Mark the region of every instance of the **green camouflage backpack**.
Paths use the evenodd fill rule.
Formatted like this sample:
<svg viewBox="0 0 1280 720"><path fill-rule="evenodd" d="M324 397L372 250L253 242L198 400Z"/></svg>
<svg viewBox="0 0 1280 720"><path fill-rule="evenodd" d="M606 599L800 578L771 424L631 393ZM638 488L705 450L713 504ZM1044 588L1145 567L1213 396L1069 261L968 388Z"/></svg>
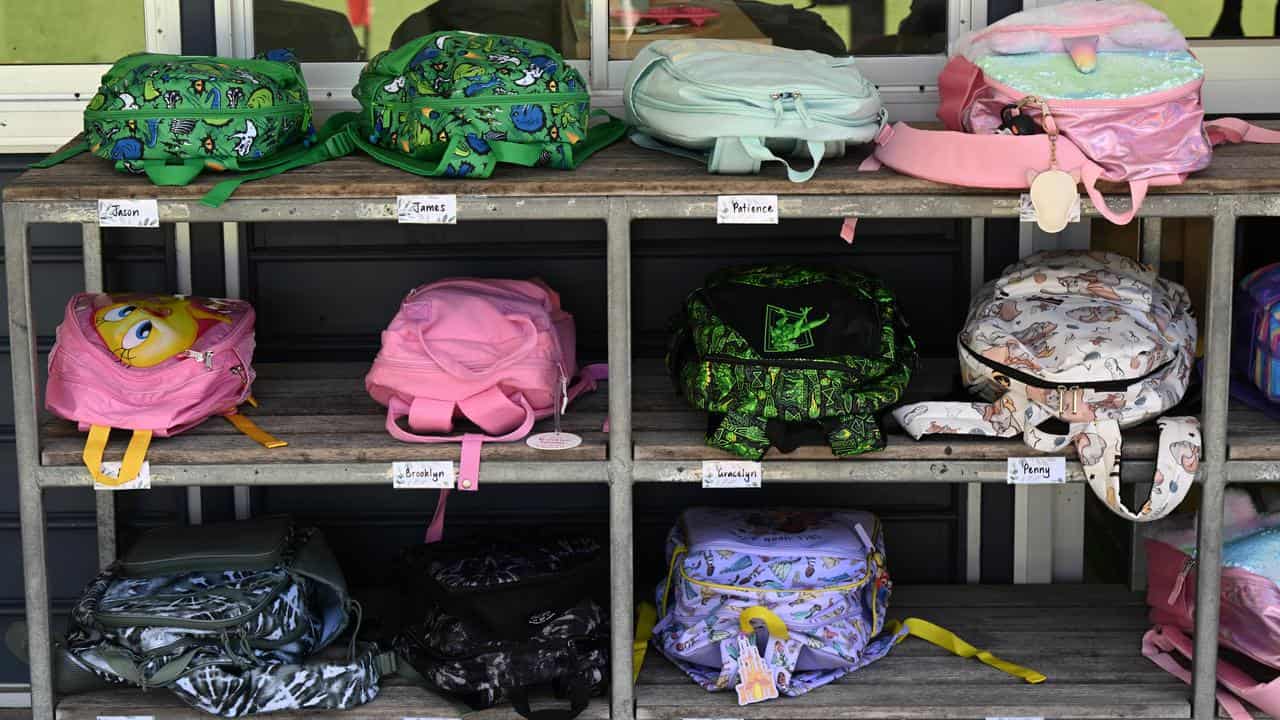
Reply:
<svg viewBox="0 0 1280 720"><path fill-rule="evenodd" d="M347 122L353 144L379 161L424 176L486 178L492 174L497 163L573 169L595 151L619 139L626 128L615 119L588 130L591 115L588 88L580 74L549 45L525 38L448 31L431 34L375 56L365 67L353 92L362 109L329 122Z"/></svg>
<svg viewBox="0 0 1280 720"><path fill-rule="evenodd" d="M241 176L219 186L205 198L206 204L217 206L244 180L272 175L324 158L306 147L315 136L307 90L299 64L289 51L271 51L255 59L165 55L142 53L120 58L102 78L100 87L84 111L84 140L31 166L44 169L85 151L115 162L116 170L144 174L156 185L188 185L204 170L249 172L252 176Z"/></svg>
<svg viewBox="0 0 1280 720"><path fill-rule="evenodd" d="M760 459L771 445L786 453L801 444L805 425L820 428L836 456L847 456L882 448L886 444L879 425L879 414L901 399L916 361L916 350L892 293L873 277L850 271L783 265L766 265L724 270L710 275L705 286L689 295L675 328L666 362L678 388L693 406L710 412L707 444L749 459Z"/></svg>

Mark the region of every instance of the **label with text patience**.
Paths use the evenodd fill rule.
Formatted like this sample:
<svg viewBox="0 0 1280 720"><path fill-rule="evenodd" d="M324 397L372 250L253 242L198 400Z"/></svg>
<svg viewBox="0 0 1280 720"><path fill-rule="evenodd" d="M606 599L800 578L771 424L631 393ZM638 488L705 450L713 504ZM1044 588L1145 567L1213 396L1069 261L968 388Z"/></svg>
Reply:
<svg viewBox="0 0 1280 720"><path fill-rule="evenodd" d="M393 462L392 471L393 489L454 489L456 482L454 465L453 461L413 461L409 462Z"/></svg>
<svg viewBox="0 0 1280 720"><path fill-rule="evenodd" d="M733 195L729 196L717 196L717 224L778 224L778 197L774 195Z"/></svg>
<svg viewBox="0 0 1280 720"><path fill-rule="evenodd" d="M1007 459L1007 472L1008 484L1061 484L1066 482L1066 459L1060 456L1055 457L1011 457Z"/></svg>
<svg viewBox="0 0 1280 720"><path fill-rule="evenodd" d="M98 226L103 227L131 227L154 228L159 227L158 206L156 199L98 199Z"/></svg>
<svg viewBox="0 0 1280 720"><path fill-rule="evenodd" d="M754 461L702 461L702 488L760 488L762 483L762 463Z"/></svg>
<svg viewBox="0 0 1280 720"><path fill-rule="evenodd" d="M397 219L399 223L428 224L457 224L457 206L456 195L402 195L397 197Z"/></svg>

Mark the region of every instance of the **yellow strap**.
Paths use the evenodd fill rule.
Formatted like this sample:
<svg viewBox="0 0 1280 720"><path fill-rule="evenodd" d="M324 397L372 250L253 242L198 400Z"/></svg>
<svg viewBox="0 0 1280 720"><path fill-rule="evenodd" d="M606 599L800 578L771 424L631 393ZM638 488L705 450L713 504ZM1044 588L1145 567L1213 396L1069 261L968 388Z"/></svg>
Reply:
<svg viewBox="0 0 1280 720"><path fill-rule="evenodd" d="M633 684L637 682L657 618L656 608L650 603L642 602L637 609L636 633L633 645Z"/></svg>
<svg viewBox="0 0 1280 720"><path fill-rule="evenodd" d="M948 630L927 621L917 618L907 618L904 622L909 634L929 642L964 658L977 658L980 662L1032 684L1036 684L1046 681L1046 676L1034 670L1002 660L987 651L978 649ZM901 625L898 621L890 621L889 626L891 632L897 633Z"/></svg>
<svg viewBox="0 0 1280 720"><path fill-rule="evenodd" d="M287 446L287 442L278 439L263 430L247 417L237 412L233 412L224 416L236 429L268 449L272 449Z"/></svg>
<svg viewBox="0 0 1280 720"><path fill-rule="evenodd" d="M94 425L90 427L82 457L86 469L97 484L114 487L133 481L140 473L153 433L149 430L134 430L125 452L118 477L112 478L102 472L103 457L110 433L110 427Z"/></svg>
<svg viewBox="0 0 1280 720"><path fill-rule="evenodd" d="M251 407L258 408L259 406L258 402L255 397L251 394L246 396L246 401Z"/></svg>
<svg viewBox="0 0 1280 720"><path fill-rule="evenodd" d="M758 619L764 623L771 637L785 640L789 638L789 632L783 620L770 610L762 606L752 606L742 611L739 616L740 629L744 633L752 633L754 629L751 622Z"/></svg>
<svg viewBox="0 0 1280 720"><path fill-rule="evenodd" d="M668 598L672 588L672 583L677 566L679 562L679 558L687 553L687 548L682 545L676 547L673 552L661 599L661 614L665 616L668 605Z"/></svg>

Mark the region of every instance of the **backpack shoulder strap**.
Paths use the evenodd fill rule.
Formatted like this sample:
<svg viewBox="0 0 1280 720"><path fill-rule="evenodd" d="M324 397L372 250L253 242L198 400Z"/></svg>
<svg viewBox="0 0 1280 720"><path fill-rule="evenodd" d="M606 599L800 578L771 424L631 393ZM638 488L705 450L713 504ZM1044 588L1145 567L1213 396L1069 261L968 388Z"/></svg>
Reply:
<svg viewBox="0 0 1280 720"><path fill-rule="evenodd" d="M27 168L36 169L45 169L61 163L89 150L87 141L82 137L77 141L72 143L54 152L42 160L29 164Z"/></svg>
<svg viewBox="0 0 1280 720"><path fill-rule="evenodd" d="M1216 698L1232 720L1252 720L1252 716L1236 695L1242 697L1273 716L1280 712L1280 679L1265 683L1260 682L1219 656L1216 678L1223 689L1217 689ZM1158 666L1187 684L1191 685L1191 672L1178 661L1176 655L1180 655L1191 661L1193 655L1192 642L1176 627L1157 625L1144 634L1142 645L1142 654Z"/></svg>

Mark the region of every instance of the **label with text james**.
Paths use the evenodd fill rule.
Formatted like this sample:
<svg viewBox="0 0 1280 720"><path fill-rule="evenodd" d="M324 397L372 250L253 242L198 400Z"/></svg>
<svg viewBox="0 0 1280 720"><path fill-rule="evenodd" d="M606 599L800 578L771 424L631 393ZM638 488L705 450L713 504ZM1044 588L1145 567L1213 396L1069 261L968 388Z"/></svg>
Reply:
<svg viewBox="0 0 1280 720"><path fill-rule="evenodd" d="M778 224L778 197L774 195L731 195L717 197L717 224Z"/></svg>
<svg viewBox="0 0 1280 720"><path fill-rule="evenodd" d="M430 224L457 224L457 206L456 195L402 195L397 197L397 219L399 223Z"/></svg>
<svg viewBox="0 0 1280 720"><path fill-rule="evenodd" d="M1066 458L1059 456L1050 457L1011 457L1007 459L1007 476L1008 484L1061 484L1066 482Z"/></svg>
<svg viewBox="0 0 1280 720"><path fill-rule="evenodd" d="M394 489L454 489L456 482L454 463L450 461L410 461L408 462L393 462L391 471Z"/></svg>
<svg viewBox="0 0 1280 720"><path fill-rule="evenodd" d="M754 461L702 461L702 488L760 488L762 483L762 463Z"/></svg>
<svg viewBox="0 0 1280 720"><path fill-rule="evenodd" d="M103 227L131 227L154 228L159 227L158 206L156 199L98 199L98 226Z"/></svg>

